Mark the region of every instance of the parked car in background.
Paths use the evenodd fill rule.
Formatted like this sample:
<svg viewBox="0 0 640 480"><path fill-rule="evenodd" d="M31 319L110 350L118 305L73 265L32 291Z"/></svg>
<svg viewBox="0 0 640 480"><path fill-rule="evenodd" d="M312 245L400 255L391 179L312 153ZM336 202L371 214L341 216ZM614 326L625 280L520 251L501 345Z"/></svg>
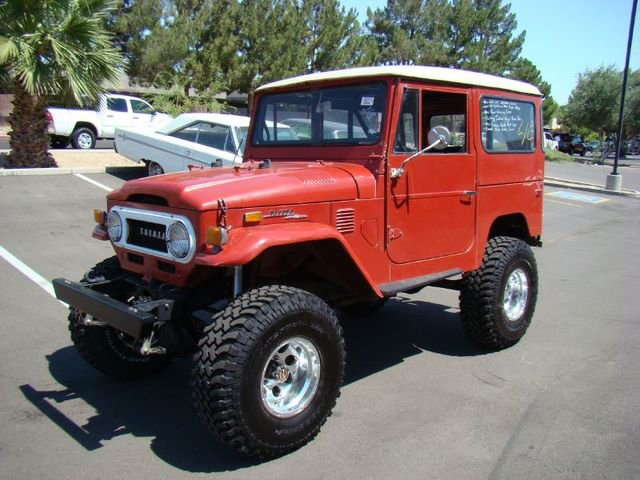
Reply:
<svg viewBox="0 0 640 480"><path fill-rule="evenodd" d="M559 148L558 143L559 142L555 140L550 132L544 132L544 149L550 151L557 151Z"/></svg>
<svg viewBox="0 0 640 480"><path fill-rule="evenodd" d="M145 128L118 128L116 132L115 148L118 153L138 163L145 162L149 176L187 170L190 165L201 166L229 166L242 161L242 154L247 131L249 126L250 118L236 115L203 113L185 113L156 130Z"/></svg>
<svg viewBox="0 0 640 480"><path fill-rule="evenodd" d="M94 149L97 139L115 139L115 129L123 127L136 127L161 126L172 119L169 115L157 112L149 103L139 98L123 95L105 94L98 97L97 105L95 110L63 108L48 108L49 131L52 148L65 148L70 142L74 148L83 149Z"/></svg>
<svg viewBox="0 0 640 480"><path fill-rule="evenodd" d="M601 142L599 141L590 141L585 144L585 148L587 152L592 152L597 149L600 148Z"/></svg>
<svg viewBox="0 0 640 480"><path fill-rule="evenodd" d="M242 161L243 150L250 121L249 117L226 114L198 113L185 113L157 130L145 129L117 129L116 135L115 148L118 153L138 163L145 162L149 176L166 173L182 171L195 167L231 166ZM278 137L296 139L296 135L289 126L278 124Z"/></svg>
<svg viewBox="0 0 640 480"><path fill-rule="evenodd" d="M311 128L311 119L303 118L290 118L279 121L281 123L290 126L300 140L306 140L311 139L312 135ZM349 138L347 124L333 121L325 121L323 124L323 138L328 139L342 139ZM359 138L366 139L367 137L363 129L357 126L353 126L353 138Z"/></svg>
<svg viewBox="0 0 640 480"><path fill-rule="evenodd" d="M586 152L586 148L583 143L582 138L576 135L568 134L560 134L558 143L559 151L572 155L577 153L581 156L584 156Z"/></svg>

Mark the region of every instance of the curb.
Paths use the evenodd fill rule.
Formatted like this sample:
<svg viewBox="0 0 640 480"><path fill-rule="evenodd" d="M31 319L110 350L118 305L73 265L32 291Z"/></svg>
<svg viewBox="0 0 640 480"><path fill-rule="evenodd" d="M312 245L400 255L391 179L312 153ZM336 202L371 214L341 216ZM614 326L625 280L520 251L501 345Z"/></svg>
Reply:
<svg viewBox="0 0 640 480"><path fill-rule="evenodd" d="M43 175L54 175L77 174L110 173L135 173L138 171L142 172L146 170L145 167L137 166L114 166L110 167L84 167L62 168L36 168L14 169L0 169L0 176L20 176Z"/></svg>
<svg viewBox="0 0 640 480"><path fill-rule="evenodd" d="M588 183L550 177L544 177L544 184L550 186L568 188L596 193L634 198L640 198L640 192L629 189L623 189L619 191L608 190L602 186Z"/></svg>

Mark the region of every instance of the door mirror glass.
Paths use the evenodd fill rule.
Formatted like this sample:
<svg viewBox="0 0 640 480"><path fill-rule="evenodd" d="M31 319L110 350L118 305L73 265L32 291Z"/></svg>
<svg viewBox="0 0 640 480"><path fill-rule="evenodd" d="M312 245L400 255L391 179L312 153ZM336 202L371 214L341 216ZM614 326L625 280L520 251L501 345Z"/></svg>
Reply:
<svg viewBox="0 0 640 480"><path fill-rule="evenodd" d="M448 128L442 125L439 125L432 128L431 129L428 134L428 141L429 145L433 145L433 148L437 150L443 150L451 145L451 134Z"/></svg>

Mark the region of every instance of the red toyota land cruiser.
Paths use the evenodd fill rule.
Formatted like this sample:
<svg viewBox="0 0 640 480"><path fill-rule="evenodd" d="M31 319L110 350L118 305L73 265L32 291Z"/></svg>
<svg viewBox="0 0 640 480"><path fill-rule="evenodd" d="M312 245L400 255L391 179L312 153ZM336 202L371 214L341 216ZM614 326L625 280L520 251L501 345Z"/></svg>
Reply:
<svg viewBox="0 0 640 480"><path fill-rule="evenodd" d="M428 284L460 290L461 323L469 336L482 347L497 350L517 343L532 320L538 289L537 265L530 247L541 245L543 167L540 92L529 84L479 73L422 66L385 66L316 73L272 83L259 88L246 142L245 163L231 168L214 168L133 180L107 196L107 212L97 211L94 237L111 242L117 255L99 263L78 282L55 279L56 297L72 306L69 318L71 337L82 357L103 373L120 378L138 377L158 370L178 354L194 353L193 394L196 410L207 427L233 449L267 459L301 447L317 434L336 402L344 375L345 351L342 330L334 309L370 311L400 292L416 292Z"/></svg>

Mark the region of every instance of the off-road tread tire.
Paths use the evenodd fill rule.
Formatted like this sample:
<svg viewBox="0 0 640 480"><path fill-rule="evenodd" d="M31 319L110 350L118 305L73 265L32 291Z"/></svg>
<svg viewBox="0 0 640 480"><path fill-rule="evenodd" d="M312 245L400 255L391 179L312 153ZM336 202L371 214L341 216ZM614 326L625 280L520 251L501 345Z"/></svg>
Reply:
<svg viewBox="0 0 640 480"><path fill-rule="evenodd" d="M108 326L85 326L78 323L78 319L83 313L71 306L68 318L71 338L80 356L95 369L106 375L118 380L126 380L143 377L153 373L165 366L170 361L169 357L156 355L144 356L132 350L126 348L118 338L116 330ZM100 262L84 275L82 282L89 284L115 278L123 273L117 258L113 256Z"/></svg>
<svg viewBox="0 0 640 480"><path fill-rule="evenodd" d="M481 347L488 350L500 350L516 344L525 333L531 321L534 312L537 297L538 281L537 264L531 248L523 240L511 237L498 236L490 239L484 253L482 264L479 269L464 275L460 292L460 314L464 331L473 341ZM531 268L531 273L529 277L529 293L528 306L519 324L517 332L505 330L504 324L506 320L499 304L505 272L511 262L517 258L523 258Z"/></svg>
<svg viewBox="0 0 640 480"><path fill-rule="evenodd" d="M306 291L294 287L279 285L272 285L257 288L240 295L222 311L215 315L212 322L205 330L195 355L192 376L193 399L195 408L204 425L227 446L241 453L264 459L278 457L301 447L313 439L331 414L344 379L345 361L345 344L340 324L334 311L320 298ZM325 414L305 437L286 445L267 444L252 433L242 412L240 393L243 368L262 335L284 315L292 314L301 311L310 311L322 317L338 339L339 367L336 390Z"/></svg>

